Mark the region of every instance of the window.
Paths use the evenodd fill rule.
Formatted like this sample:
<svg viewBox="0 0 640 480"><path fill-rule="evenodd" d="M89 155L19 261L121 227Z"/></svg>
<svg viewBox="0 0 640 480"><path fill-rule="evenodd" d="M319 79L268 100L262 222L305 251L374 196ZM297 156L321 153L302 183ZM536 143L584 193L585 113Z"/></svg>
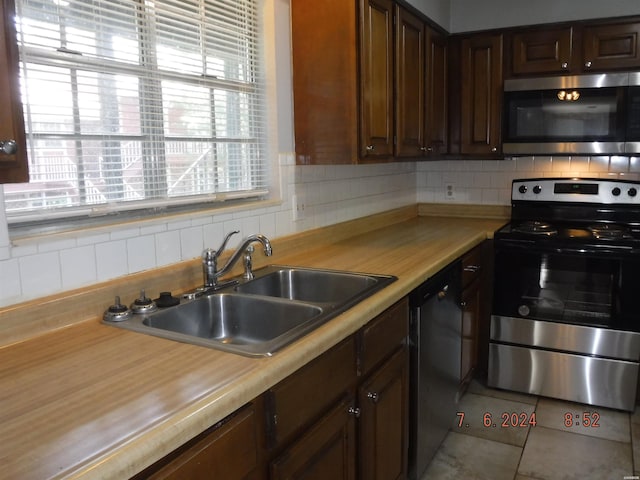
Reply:
<svg viewBox="0 0 640 480"><path fill-rule="evenodd" d="M9 222L92 215L106 212L214 201L221 199L259 197L267 194L264 93L260 41L261 35L257 0L17 0L16 18L21 64L21 87L29 154L30 184L5 185L5 204Z"/></svg>

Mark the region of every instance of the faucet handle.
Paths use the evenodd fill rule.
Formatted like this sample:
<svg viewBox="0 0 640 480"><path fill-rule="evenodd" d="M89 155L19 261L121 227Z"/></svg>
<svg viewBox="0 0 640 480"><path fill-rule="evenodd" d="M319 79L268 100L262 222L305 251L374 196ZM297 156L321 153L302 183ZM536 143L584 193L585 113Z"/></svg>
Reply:
<svg viewBox="0 0 640 480"><path fill-rule="evenodd" d="M222 244L216 252L216 250L212 251L212 255L213 255L216 260L225 249L228 242L231 236L240 232L236 230L227 234ZM205 254L206 252L211 249L205 249ZM204 254L203 252L203 256L204 258Z"/></svg>

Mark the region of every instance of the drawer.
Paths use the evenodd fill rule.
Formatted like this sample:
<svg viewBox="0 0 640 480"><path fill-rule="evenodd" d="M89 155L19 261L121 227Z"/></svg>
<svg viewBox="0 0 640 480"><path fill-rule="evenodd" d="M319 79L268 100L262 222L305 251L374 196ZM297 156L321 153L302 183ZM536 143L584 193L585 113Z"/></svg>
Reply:
<svg viewBox="0 0 640 480"><path fill-rule="evenodd" d="M462 287L465 288L475 280L481 276L484 264L482 243L462 256Z"/></svg>
<svg viewBox="0 0 640 480"><path fill-rule="evenodd" d="M360 331L360 374L365 375L391 355L407 337L408 333L408 326L409 312L408 299L404 298L399 302L395 304L370 322Z"/></svg>
<svg viewBox="0 0 640 480"><path fill-rule="evenodd" d="M294 373L269 390L266 395L267 402L269 447L273 448L281 444L306 427L323 413L351 388L355 385L356 377L356 354L355 335L348 338Z"/></svg>

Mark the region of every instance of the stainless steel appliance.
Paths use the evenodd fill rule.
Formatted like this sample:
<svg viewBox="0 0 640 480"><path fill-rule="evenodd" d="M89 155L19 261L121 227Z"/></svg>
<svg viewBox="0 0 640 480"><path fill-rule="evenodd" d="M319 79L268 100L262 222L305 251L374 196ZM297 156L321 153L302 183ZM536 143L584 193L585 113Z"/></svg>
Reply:
<svg viewBox="0 0 640 480"><path fill-rule="evenodd" d="M447 433L456 413L461 364L461 336L462 314L460 304L461 278L461 263L456 261L428 280L410 294L411 317L410 340L411 373L410 390L410 399L409 479L420 479Z"/></svg>
<svg viewBox="0 0 640 480"><path fill-rule="evenodd" d="M504 82L503 149L504 154L552 154L556 155L571 154L615 154L640 152L640 72L580 75L576 76L509 79Z"/></svg>
<svg viewBox="0 0 640 480"><path fill-rule="evenodd" d="M490 338L488 384L495 387L630 411L634 409L640 357L640 314L638 307L640 288L640 182L588 179L544 178L512 181L512 221L495 233L495 282Z"/></svg>

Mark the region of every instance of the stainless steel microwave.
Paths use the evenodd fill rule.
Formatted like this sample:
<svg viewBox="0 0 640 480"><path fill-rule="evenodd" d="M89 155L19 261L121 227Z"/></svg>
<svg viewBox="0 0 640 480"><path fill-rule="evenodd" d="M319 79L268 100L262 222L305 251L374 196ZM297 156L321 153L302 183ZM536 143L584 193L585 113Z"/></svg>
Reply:
<svg viewBox="0 0 640 480"><path fill-rule="evenodd" d="M627 72L555 77L549 77L506 80L504 84L503 139L503 150L504 154L523 155L548 154L557 155L587 154L620 155L640 153L640 72Z"/></svg>

